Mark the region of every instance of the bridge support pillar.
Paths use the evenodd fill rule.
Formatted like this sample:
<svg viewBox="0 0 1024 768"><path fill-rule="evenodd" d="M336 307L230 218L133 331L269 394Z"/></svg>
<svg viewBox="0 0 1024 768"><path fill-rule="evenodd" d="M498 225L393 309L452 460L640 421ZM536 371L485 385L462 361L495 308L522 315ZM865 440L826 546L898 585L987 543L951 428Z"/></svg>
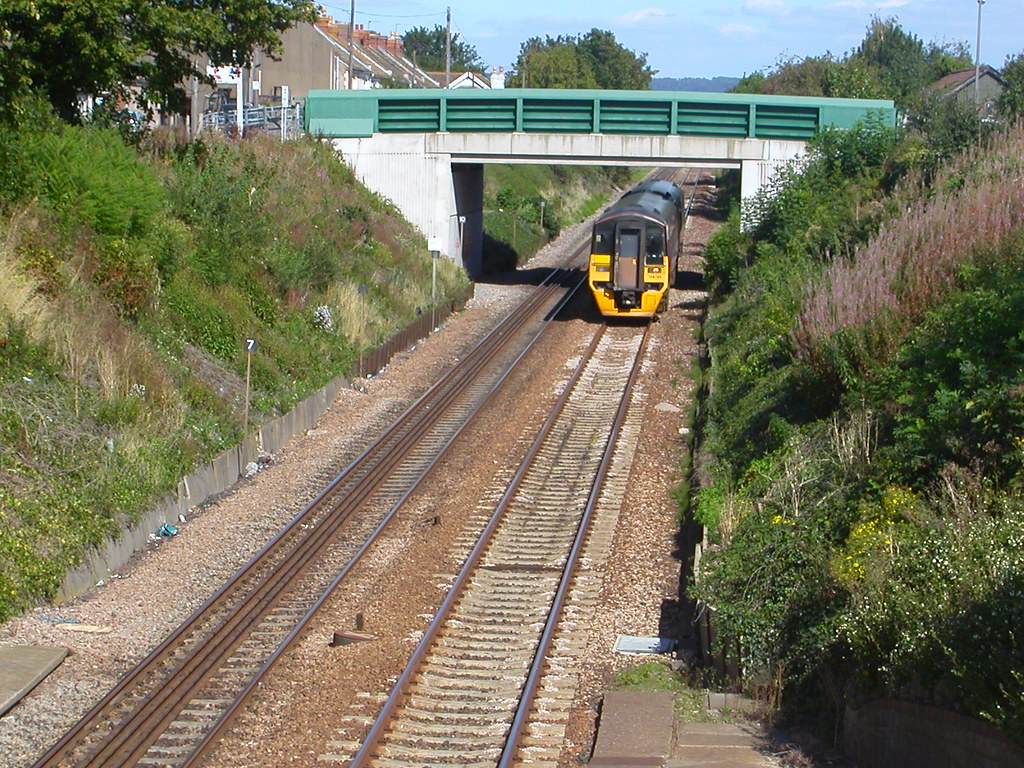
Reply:
<svg viewBox="0 0 1024 768"><path fill-rule="evenodd" d="M484 176L482 164L452 163L452 171L458 227L457 249L463 267L469 276L476 278L481 274L483 263L483 204Z"/></svg>

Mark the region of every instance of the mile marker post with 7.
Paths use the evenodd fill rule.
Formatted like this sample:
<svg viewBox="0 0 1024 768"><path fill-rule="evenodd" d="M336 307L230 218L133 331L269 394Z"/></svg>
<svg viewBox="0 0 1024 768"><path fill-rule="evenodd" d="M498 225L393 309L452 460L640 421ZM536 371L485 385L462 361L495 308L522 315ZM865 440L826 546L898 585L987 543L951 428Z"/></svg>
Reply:
<svg viewBox="0 0 1024 768"><path fill-rule="evenodd" d="M245 388L244 406L243 427L243 436L247 435L248 427L248 419L250 395L250 383L251 363L252 353L256 347L257 343L255 339L246 339L245 345L247 357L246 365Z"/></svg>

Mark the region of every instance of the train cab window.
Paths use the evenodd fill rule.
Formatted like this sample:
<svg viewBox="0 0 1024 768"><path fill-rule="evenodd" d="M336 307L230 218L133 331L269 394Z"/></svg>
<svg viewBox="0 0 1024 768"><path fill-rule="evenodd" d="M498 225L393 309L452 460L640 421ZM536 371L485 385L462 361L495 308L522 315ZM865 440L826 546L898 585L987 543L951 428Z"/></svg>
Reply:
<svg viewBox="0 0 1024 768"><path fill-rule="evenodd" d="M614 253L614 225L595 227L591 252L594 254L611 255Z"/></svg>
<svg viewBox="0 0 1024 768"><path fill-rule="evenodd" d="M645 260L647 264L661 264L665 254L663 234L661 230L648 227L646 231L645 253L646 255Z"/></svg>

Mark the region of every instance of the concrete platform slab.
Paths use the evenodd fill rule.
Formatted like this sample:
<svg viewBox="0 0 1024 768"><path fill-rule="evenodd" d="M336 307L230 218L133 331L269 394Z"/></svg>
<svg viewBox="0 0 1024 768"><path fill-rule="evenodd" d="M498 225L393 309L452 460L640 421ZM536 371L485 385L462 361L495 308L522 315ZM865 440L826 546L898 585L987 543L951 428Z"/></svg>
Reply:
<svg viewBox="0 0 1024 768"><path fill-rule="evenodd" d="M686 723L678 725L675 745L671 757L665 764L665 768L765 768L770 764L760 750L762 741L756 727L727 723Z"/></svg>
<svg viewBox="0 0 1024 768"><path fill-rule="evenodd" d="M68 649L61 647L37 646L2 646L0 650L0 716L13 706L59 665L68 654Z"/></svg>
<svg viewBox="0 0 1024 768"><path fill-rule="evenodd" d="M593 755L588 765L594 768L639 768L643 766L663 766L672 749L674 722L673 695L668 692L647 692L613 691L605 693L597 739Z"/></svg>

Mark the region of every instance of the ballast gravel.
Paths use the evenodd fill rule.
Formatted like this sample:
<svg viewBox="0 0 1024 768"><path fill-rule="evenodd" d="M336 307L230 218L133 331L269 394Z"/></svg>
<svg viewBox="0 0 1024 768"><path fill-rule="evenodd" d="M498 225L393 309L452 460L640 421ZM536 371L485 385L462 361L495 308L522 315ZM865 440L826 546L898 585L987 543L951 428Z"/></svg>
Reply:
<svg viewBox="0 0 1024 768"><path fill-rule="evenodd" d="M381 373L343 391L315 428L292 440L265 468L218 499L192 510L177 535L152 542L116 575L78 600L33 610L0 626L0 645L31 644L66 646L70 656L32 692L0 720L0 768L28 767L128 671L234 573L436 379L476 343L533 288L513 275L494 283L477 283L474 300L415 348L397 356ZM566 319L561 333L543 349L535 350L502 388L472 434L455 444L434 475L400 512L395 530L375 547L372 561L353 570L353 588L328 602L322 617L273 672L208 763L219 768L332 764L330 755L351 749L345 735L359 733L400 670L471 546L467 532L480 522L533 438L528 424L553 401L592 332L597 313L579 311ZM577 765L588 757L594 732L595 704L614 672L650 658L615 654L612 649L617 634L656 635L677 597L681 565L674 554L679 512L670 490L680 481L693 388L689 373L697 358L697 330L703 310L703 294L698 288L672 291L670 307L656 325L652 356L641 377L645 394L644 437L638 444L598 603L583 631L589 638L560 765ZM701 251L715 224L698 212L687 226L682 269L700 272ZM571 228L526 266L531 269L560 263L590 230L588 221ZM334 649L328 644L335 631L357 628L377 639ZM72 631L67 624L94 628L94 632Z"/></svg>

